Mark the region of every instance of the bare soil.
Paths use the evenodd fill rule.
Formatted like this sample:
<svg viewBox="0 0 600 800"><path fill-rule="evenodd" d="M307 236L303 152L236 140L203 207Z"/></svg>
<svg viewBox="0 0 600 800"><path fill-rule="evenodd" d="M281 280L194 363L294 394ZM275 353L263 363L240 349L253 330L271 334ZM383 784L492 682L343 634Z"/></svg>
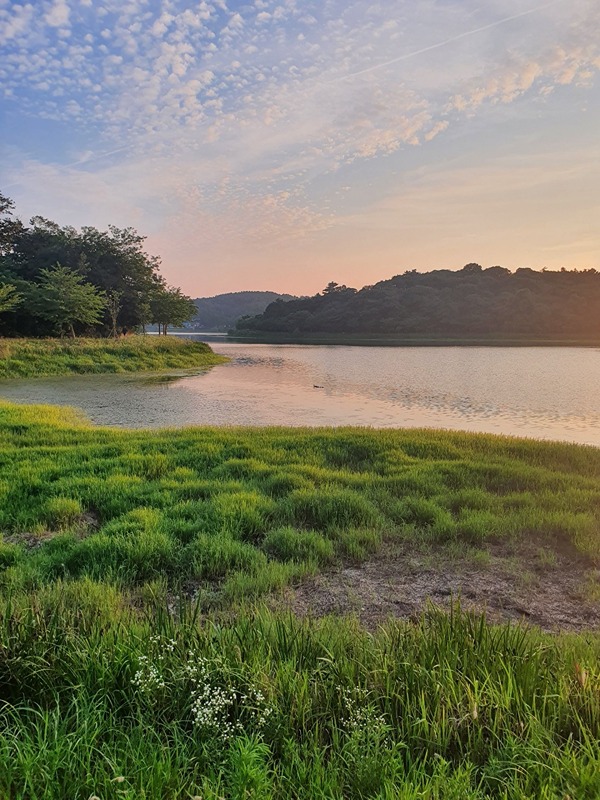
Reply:
<svg viewBox="0 0 600 800"><path fill-rule="evenodd" d="M27 551L38 550L43 544L59 535L63 531L59 530L46 530L37 532L20 532L3 537L5 542L9 543L23 545ZM100 523L97 515L92 512L87 512L80 515L70 526L70 530L80 539L86 538L98 529Z"/></svg>
<svg viewBox="0 0 600 800"><path fill-rule="evenodd" d="M485 611L490 621L524 621L548 631L600 629L600 566L584 556L568 543L536 539L525 542L490 542L480 551L471 550L461 551L447 547L431 545L425 547L406 542L387 542L377 555L363 564L348 564L310 579L286 593L281 602L299 615L355 615L366 626L372 629L391 618L417 618L431 603L446 609L458 601L464 610Z"/></svg>

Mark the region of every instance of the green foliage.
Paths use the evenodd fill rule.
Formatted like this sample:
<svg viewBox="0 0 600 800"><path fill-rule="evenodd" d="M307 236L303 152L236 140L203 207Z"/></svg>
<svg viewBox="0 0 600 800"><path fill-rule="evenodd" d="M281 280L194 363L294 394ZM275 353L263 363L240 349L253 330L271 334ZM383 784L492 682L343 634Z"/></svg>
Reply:
<svg viewBox="0 0 600 800"><path fill-rule="evenodd" d="M0 282L14 286L24 301L0 319L0 332L12 335L50 335L61 329L71 330L71 325L92 327L96 333L112 336L144 327L152 318L151 303L161 303L168 324L185 320L195 312L195 306L177 289L169 289L159 273L160 259L143 252L144 237L131 228L120 229L114 226L103 232L88 226L78 230L70 226L63 227L39 216L33 217L29 227L12 218L13 202L0 193ZM56 264L62 265L63 272L56 272Z"/></svg>
<svg viewBox="0 0 600 800"><path fill-rule="evenodd" d="M70 332L75 337L75 325L93 326L99 322L106 304L105 296L78 274L57 263L53 268L40 270L40 279L34 302L34 314L51 322L61 336L66 332Z"/></svg>
<svg viewBox="0 0 600 800"><path fill-rule="evenodd" d="M183 294L180 289L171 287L157 286L150 299L150 321L159 325L159 331L166 335L168 326L180 326L193 317L196 312L196 308L191 298Z"/></svg>
<svg viewBox="0 0 600 800"><path fill-rule="evenodd" d="M600 273L593 269L552 272L522 268L513 273L501 267L482 268L476 264L468 264L461 271L439 270L423 273L412 270L358 291L331 282L315 297L271 303L262 314L239 320L238 329L269 334L339 334L360 335L379 334L404 340L466 339L509 340L600 340Z"/></svg>
<svg viewBox="0 0 600 800"><path fill-rule="evenodd" d="M333 542L316 531L300 531L290 527L271 530L265 537L263 544L264 550L271 556L281 561L295 561L300 562L313 561L320 564L326 564L334 559L335 550Z"/></svg>
<svg viewBox="0 0 600 800"><path fill-rule="evenodd" d="M171 588L185 581L196 583L206 606L223 604L227 597L261 594L340 558L362 559L378 549L383 538L399 536L477 549L491 539L527 536L565 543L595 557L600 554L600 454L593 448L430 431L192 429L153 433L92 428L69 411L0 405L0 529L18 543L20 534L41 534L39 546L7 554L12 582L46 584L61 576L108 578L127 588L162 576ZM177 356L180 343L159 337L141 338L128 355L139 364L147 340L159 350L157 357ZM101 342L112 347L127 347L127 342ZM101 349L93 362L99 365Z"/></svg>
<svg viewBox="0 0 600 800"><path fill-rule="evenodd" d="M182 611L175 619L157 609L141 619L111 586L86 580L58 584L50 591L10 598L0 608L0 682L4 704L0 722L0 795L18 800L74 797L189 798L312 798L480 800L536 800L540 798L595 798L600 793L598 636L554 638L513 626L491 627L482 618L454 610L450 617L430 611L415 623L390 623L373 635L344 620L310 621L264 611L238 613L235 619L206 618L200 625L191 611Z"/></svg>
<svg viewBox="0 0 600 800"><path fill-rule="evenodd" d="M0 797L28 800L79 798L290 798L508 800L596 798L600 793L600 637L596 634L553 636L515 625L495 627L455 606L449 615L430 609L416 622L392 622L371 634L349 619L309 620L249 605L339 559L365 559L387 537L445 539L475 550L489 537L546 537L596 557L600 554L600 451L595 448L426 430L195 429L148 432L93 428L72 410L1 404L0 412Z"/></svg>
<svg viewBox="0 0 600 800"><path fill-rule="evenodd" d="M0 313L11 310L17 306L22 302L22 296L17 292L16 287L10 284L0 284Z"/></svg>

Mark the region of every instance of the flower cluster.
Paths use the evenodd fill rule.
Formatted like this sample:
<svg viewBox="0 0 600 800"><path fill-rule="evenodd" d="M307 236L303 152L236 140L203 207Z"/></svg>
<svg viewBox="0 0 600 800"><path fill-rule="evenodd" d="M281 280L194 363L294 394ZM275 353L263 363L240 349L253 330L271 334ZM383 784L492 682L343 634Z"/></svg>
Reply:
<svg viewBox="0 0 600 800"><path fill-rule="evenodd" d="M151 649L153 650L154 661L147 656L142 655L138 657L138 668L132 680L132 684L137 687L145 694L150 696L158 690L163 690L166 686L163 667L163 663L167 655L174 652L176 641L158 635L150 638Z"/></svg>
<svg viewBox="0 0 600 800"><path fill-rule="evenodd" d="M237 699L235 691L226 689L206 683L195 689L192 707L192 714L194 726L204 732L212 734L225 740L244 730L240 720L232 720L232 711Z"/></svg>
<svg viewBox="0 0 600 800"><path fill-rule="evenodd" d="M174 690L178 686L191 688L191 714L194 727L205 734L226 741L248 728L258 734L262 733L273 710L260 690L251 684L242 688L223 664L216 660L210 662L190 651L186 661L173 664L173 659L166 660L168 656L174 653L176 644L173 640L155 636L150 639L152 658L144 655L138 657L138 668L131 683L150 699L168 686Z"/></svg>
<svg viewBox="0 0 600 800"><path fill-rule="evenodd" d="M176 644L175 640L160 636L161 635L155 635L150 638L151 644L158 648L163 652L159 652L158 657L164 659L166 653L173 653L175 648Z"/></svg>
<svg viewBox="0 0 600 800"><path fill-rule="evenodd" d="M151 662L148 657L143 655L138 657L138 668L132 680L132 684L140 689L141 692L147 695L152 695L157 690L165 688L165 682L163 677L157 666Z"/></svg>
<svg viewBox="0 0 600 800"><path fill-rule="evenodd" d="M244 692L234 686L217 670L215 675L211 675L208 663L205 659L195 657L191 652L184 669L193 686L192 718L196 728L226 740L243 731L246 723L259 733L264 728L272 711L261 691L251 686Z"/></svg>
<svg viewBox="0 0 600 800"><path fill-rule="evenodd" d="M389 726L384 716L380 714L374 704L369 701L369 691L358 687L352 690L346 688L338 687L342 697L343 707L343 712L340 722L347 733L372 738L379 738L384 740L389 731Z"/></svg>

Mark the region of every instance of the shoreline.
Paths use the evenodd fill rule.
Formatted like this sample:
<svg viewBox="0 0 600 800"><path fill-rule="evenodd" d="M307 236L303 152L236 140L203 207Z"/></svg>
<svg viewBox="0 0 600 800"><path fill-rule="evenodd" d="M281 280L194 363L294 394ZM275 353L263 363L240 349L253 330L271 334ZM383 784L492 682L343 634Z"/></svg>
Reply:
<svg viewBox="0 0 600 800"><path fill-rule="evenodd" d="M527 337L458 337L394 336L376 335L368 336L337 334L283 334L259 335L230 332L222 334L225 341L237 343L328 345L408 347L578 347L595 348L600 347L600 340L574 339L539 339ZM176 333L190 335L207 335L211 332L181 332Z"/></svg>

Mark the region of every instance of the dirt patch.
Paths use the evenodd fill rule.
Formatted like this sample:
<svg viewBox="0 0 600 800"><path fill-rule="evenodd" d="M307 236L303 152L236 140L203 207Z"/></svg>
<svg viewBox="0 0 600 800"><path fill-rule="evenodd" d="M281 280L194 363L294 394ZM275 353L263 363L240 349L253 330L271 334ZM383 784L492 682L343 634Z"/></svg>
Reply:
<svg viewBox="0 0 600 800"><path fill-rule="evenodd" d="M346 565L337 570L320 574L288 592L281 602L297 614L314 616L355 614L366 627L374 628L391 618L414 618L419 616L430 602L445 609L458 600L463 609L485 611L491 621L526 621L547 631L592 629L600 627L600 603L594 600L600 587L600 571L597 564L584 557L572 545L537 539L525 543L491 542L483 550L458 553L447 547L419 547L407 542L387 542L376 557L361 565Z"/></svg>
<svg viewBox="0 0 600 800"><path fill-rule="evenodd" d="M27 551L32 551L38 549L45 543L64 532L64 530L45 530L38 532L29 532L27 531L15 533L4 537L4 541L8 543L16 544L24 546ZM70 532L75 534L77 538L83 539L95 532L100 526L99 517L93 512L85 512L78 516L69 528Z"/></svg>

